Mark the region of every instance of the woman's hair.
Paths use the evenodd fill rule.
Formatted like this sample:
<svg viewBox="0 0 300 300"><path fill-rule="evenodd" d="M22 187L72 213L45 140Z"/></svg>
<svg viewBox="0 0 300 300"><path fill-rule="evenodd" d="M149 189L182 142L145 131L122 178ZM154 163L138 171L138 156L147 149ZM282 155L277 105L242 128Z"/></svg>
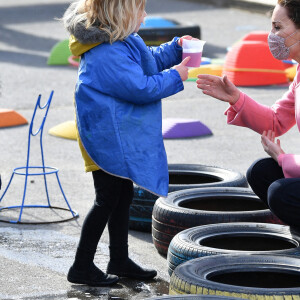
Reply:
<svg viewBox="0 0 300 300"><path fill-rule="evenodd" d="M297 28L300 28L300 1L298 0L278 0L278 4L281 6L286 8L287 10L288 16L294 23Z"/></svg>
<svg viewBox="0 0 300 300"><path fill-rule="evenodd" d="M75 27L77 22L85 22L85 27L88 28L95 25L97 27L108 35L111 43L115 41L124 39L134 32L138 21L145 9L146 0L80 0L72 5L76 5L77 17L73 19L73 24L70 25Z"/></svg>

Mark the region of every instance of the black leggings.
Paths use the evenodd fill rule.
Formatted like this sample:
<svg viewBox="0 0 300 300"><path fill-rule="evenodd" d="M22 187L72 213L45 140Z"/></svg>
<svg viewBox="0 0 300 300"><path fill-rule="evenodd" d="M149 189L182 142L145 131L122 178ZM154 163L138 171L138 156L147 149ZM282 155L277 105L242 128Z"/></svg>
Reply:
<svg viewBox="0 0 300 300"><path fill-rule="evenodd" d="M264 158L256 161L251 165L247 172L247 179L252 189L257 196L268 205L271 211L286 224L298 230L300 229L300 178L285 178L282 169L274 159L270 158Z"/></svg>
<svg viewBox="0 0 300 300"><path fill-rule="evenodd" d="M94 183L96 198L93 206L87 215L84 221L79 242L78 249L82 251L77 253L80 258L82 252L90 253L89 257L96 252L97 246L106 225L108 224L109 237L110 241L110 248L113 252L112 254L118 257L123 256L124 258L128 256L128 237L129 215L129 210L133 195L133 183L129 180L113 176L101 170L92 172Z"/></svg>

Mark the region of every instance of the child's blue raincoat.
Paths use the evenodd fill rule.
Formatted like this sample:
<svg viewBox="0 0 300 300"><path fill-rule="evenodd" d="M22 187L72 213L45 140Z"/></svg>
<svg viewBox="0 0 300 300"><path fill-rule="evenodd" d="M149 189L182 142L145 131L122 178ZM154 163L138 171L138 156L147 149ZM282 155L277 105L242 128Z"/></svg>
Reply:
<svg viewBox="0 0 300 300"><path fill-rule="evenodd" d="M81 56L81 60L78 75L78 79L75 92L76 118L79 135L82 145L89 156L98 167L111 174L132 180L135 184L160 196L167 196L169 181L168 164L162 136L162 120L161 99L183 90L183 84L178 72L170 67L181 62L182 49L177 43L178 37L169 43L164 44L159 47L147 47L138 34L133 34L123 41L118 41L111 44L106 42L97 45L83 53L73 53Z"/></svg>

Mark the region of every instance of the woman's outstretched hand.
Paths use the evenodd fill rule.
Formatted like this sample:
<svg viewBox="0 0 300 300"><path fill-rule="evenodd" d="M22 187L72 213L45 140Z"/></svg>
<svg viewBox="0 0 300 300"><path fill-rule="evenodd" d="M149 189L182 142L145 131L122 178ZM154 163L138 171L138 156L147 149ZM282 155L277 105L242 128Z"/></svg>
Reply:
<svg viewBox="0 0 300 300"><path fill-rule="evenodd" d="M196 81L197 85L198 88L201 89L204 94L211 96L222 101L229 102L232 106L236 103L239 98L240 94L240 92L234 84L228 79L226 75L222 77L211 75L200 74L199 76L198 74L198 80Z"/></svg>
<svg viewBox="0 0 300 300"><path fill-rule="evenodd" d="M282 149L280 144L280 140L278 138L275 143L275 132L271 131L273 130L269 130L267 131L263 131L263 133L261 137L261 142L265 152L269 154L274 160L278 162L278 156L285 153Z"/></svg>

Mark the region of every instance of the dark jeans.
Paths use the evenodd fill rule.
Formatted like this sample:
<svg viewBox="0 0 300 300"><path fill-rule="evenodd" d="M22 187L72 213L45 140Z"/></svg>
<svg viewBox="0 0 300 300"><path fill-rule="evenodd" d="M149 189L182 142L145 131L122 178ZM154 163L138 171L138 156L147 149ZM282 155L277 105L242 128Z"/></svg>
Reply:
<svg viewBox="0 0 300 300"><path fill-rule="evenodd" d="M128 257L128 238L129 216L129 211L133 196L133 183L129 180L111 175L101 170L99 170L92 172L96 196L94 204L84 220L75 260L76 267L82 268L93 260L100 239L107 223L108 226L110 245L110 259L124 259Z"/></svg>
<svg viewBox="0 0 300 300"><path fill-rule="evenodd" d="M252 189L257 196L268 205L271 211L286 224L297 230L300 230L300 178L285 178L282 169L274 159L270 158L264 158L256 161L251 165L247 172L247 179Z"/></svg>

